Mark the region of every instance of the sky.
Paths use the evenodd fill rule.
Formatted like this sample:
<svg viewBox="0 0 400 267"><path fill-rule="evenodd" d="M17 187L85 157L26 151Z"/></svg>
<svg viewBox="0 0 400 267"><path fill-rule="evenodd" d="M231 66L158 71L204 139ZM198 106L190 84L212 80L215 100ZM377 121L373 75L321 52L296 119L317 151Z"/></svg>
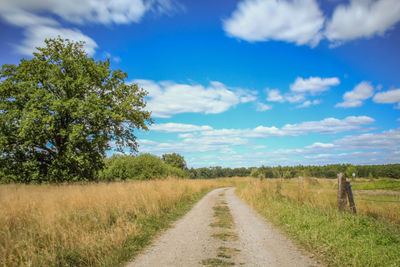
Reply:
<svg viewBox="0 0 400 267"><path fill-rule="evenodd" d="M364 164L400 163L400 1L396 0L201 0L68 0L0 0L0 64L18 64L21 58L31 58L35 47L44 45L44 39L60 36L76 41L86 41L85 49L89 56L102 61L110 58L112 69L121 69L128 73L127 83L136 83L148 92L147 109L151 111L154 123L147 132L137 131L139 153L150 153L160 156L166 153L178 153L184 156L189 167L205 167L212 166L235 167L290 165L319 165L339 163ZM108 156L117 152L108 150Z"/></svg>

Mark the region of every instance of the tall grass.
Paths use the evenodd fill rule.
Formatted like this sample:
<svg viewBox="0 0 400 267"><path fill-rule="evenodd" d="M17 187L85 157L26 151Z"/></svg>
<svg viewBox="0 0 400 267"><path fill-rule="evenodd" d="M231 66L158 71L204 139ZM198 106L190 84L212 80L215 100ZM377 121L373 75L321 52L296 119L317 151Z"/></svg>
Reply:
<svg viewBox="0 0 400 267"><path fill-rule="evenodd" d="M347 212L338 212L336 205L336 186L334 180L310 179L305 180L303 194L299 195L297 178L283 182L280 195L276 191L278 180L266 181L253 180L246 184L240 184L236 193L259 213L285 232L294 240L330 266L400 266L400 224L395 221L399 218L388 211L376 209L379 204L364 204L356 199L356 204L359 211L359 215L353 215ZM368 208L374 210L375 216L370 216ZM386 202L385 207L389 206L391 202Z"/></svg>
<svg viewBox="0 0 400 267"><path fill-rule="evenodd" d="M299 189L298 178L293 179L284 179L281 186L281 195L295 201L299 201L306 204L314 206L336 209L337 205L337 179L304 178L302 184L303 186L301 195L299 195ZM358 214L365 214L374 217L400 223L400 194L390 194L390 192L379 192L375 194L358 193L354 191L354 198ZM384 179L370 181L367 179L356 179L351 182L353 189L371 189L382 188L378 185L383 185L392 184L392 187L384 187L387 189L397 188L400 181L388 182ZM269 193L275 193L277 185L280 181L279 179L272 179L263 182Z"/></svg>
<svg viewBox="0 0 400 267"><path fill-rule="evenodd" d="M0 266L114 266L130 259L144 246L149 243L151 238L190 208L192 204L208 191L214 188L229 185L228 180L183 180L169 179L161 181L148 181L117 183L105 183L81 185L0 185Z"/></svg>

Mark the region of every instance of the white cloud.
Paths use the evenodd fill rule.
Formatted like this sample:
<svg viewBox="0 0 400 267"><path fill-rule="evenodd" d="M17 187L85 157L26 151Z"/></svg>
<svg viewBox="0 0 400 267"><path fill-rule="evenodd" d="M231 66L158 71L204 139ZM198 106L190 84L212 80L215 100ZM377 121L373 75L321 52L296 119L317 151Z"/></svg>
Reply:
<svg viewBox="0 0 400 267"><path fill-rule="evenodd" d="M355 130L359 130L360 126L370 124L376 121L372 118L367 116L350 116L341 120L334 118L327 118L320 121L315 121L303 122L296 124L288 124L281 128L287 135L303 135L309 133L331 134Z"/></svg>
<svg viewBox="0 0 400 267"><path fill-rule="evenodd" d="M239 38L250 42L259 41L277 40L296 43L298 45L309 45L314 46L318 44L322 36L321 32L324 22L324 17L315 0L297 0L293 1L283 0L243 0L238 5L231 17L223 21L223 27L226 33L230 36Z"/></svg>
<svg viewBox="0 0 400 267"><path fill-rule="evenodd" d="M327 118L320 121L308 121L295 124L287 124L280 128L273 126L259 126L252 129L214 129L200 133L205 136L234 136L250 138L263 138L275 136L295 136L306 135L311 133L328 134L333 134L337 133L363 129L362 126L370 124L376 121L372 118L367 116L350 116L343 119Z"/></svg>
<svg viewBox="0 0 400 267"><path fill-rule="evenodd" d="M307 146L305 147L309 149L320 148L330 148L334 147L334 145L330 143L326 143L316 142L312 144L313 145Z"/></svg>
<svg viewBox="0 0 400 267"><path fill-rule="evenodd" d="M309 45L312 47L316 46L320 41L325 38L331 42L331 48L348 41L360 38L370 38L376 36L382 36L396 25L400 20L400 1L396 0L349 0L349 3L336 5L331 18L327 19L320 9L316 0L242 0L229 18L223 21L223 28L228 35L251 42L276 40L279 41L292 42L298 45Z"/></svg>
<svg viewBox="0 0 400 267"><path fill-rule="evenodd" d="M304 108L308 107L312 105L317 105L321 103L321 100L311 100L313 101L308 100L306 101L301 104L296 106L296 108Z"/></svg>
<svg viewBox="0 0 400 267"><path fill-rule="evenodd" d="M329 90L331 86L335 86L340 84L340 80L335 77L329 78L311 77L307 79L297 77L295 81L289 86L291 91L282 95L278 89L266 89L267 96L266 100L272 102L278 102L282 103L286 102L295 103L304 102L296 106L296 108L303 108L308 107L312 105L317 105L321 103L321 100L317 99L311 100L306 100L307 95L313 96L321 92Z"/></svg>
<svg viewBox="0 0 400 267"><path fill-rule="evenodd" d="M304 79L300 77L298 77L293 84L290 85L290 87L293 92L304 93L308 92L312 94L316 94L316 93L329 90L331 86L335 86L340 84L340 80L337 77L329 78L311 77L307 79Z"/></svg>
<svg viewBox="0 0 400 267"><path fill-rule="evenodd" d="M337 150L367 150L365 151L373 150L377 151L378 150L396 150L400 149L400 128L396 129L390 130L379 133L369 133L358 135L346 136L338 140L334 141Z"/></svg>
<svg viewBox="0 0 400 267"><path fill-rule="evenodd" d="M147 108L152 111L152 116L162 118L168 118L176 114L191 112L210 114L214 114L221 113L240 103L245 103L254 99L254 92L247 90L230 88L219 82L213 81L207 88L201 85L181 84L169 81L157 82L149 80L135 80L132 82L137 83L147 91L149 92Z"/></svg>
<svg viewBox="0 0 400 267"><path fill-rule="evenodd" d="M400 21L400 1L396 0L351 0L350 4L340 5L335 9L331 19L327 24L325 34L330 41L337 42L342 42L364 37L369 38L375 35L382 35Z"/></svg>
<svg viewBox="0 0 400 267"><path fill-rule="evenodd" d="M335 107L341 107L345 108L354 107L358 107L362 105L364 100L365 100L373 96L374 90L374 89L370 82L369 82L364 81L360 83L351 91L346 92L343 96L344 101L335 105Z"/></svg>
<svg viewBox="0 0 400 267"><path fill-rule="evenodd" d="M249 140L238 137L231 137L227 136L221 137L196 137L190 136L180 141L176 141L158 142L150 140L144 139L139 139L138 142L140 146L139 151L145 153L153 153L155 154L170 153L174 152L179 153L200 153L213 151L226 150L230 149L231 146L238 146L247 144Z"/></svg>
<svg viewBox="0 0 400 267"><path fill-rule="evenodd" d="M285 102L285 100L283 96L281 95L279 90L275 89L267 89L267 95L268 93L267 101L274 102Z"/></svg>
<svg viewBox="0 0 400 267"><path fill-rule="evenodd" d="M72 29L63 27L60 22L65 21L76 24L83 24L87 22L102 24L126 24L140 21L146 12L153 11L159 13L169 13L177 7L169 0L154 0L150 1L138 0L124 0L108 1L86 0L70 0L66 1L50 0L42 1L20 0L2 0L0 6L0 17L9 24L24 28L24 34L26 38L23 43L17 46L18 52L25 55L31 55L37 46L43 46L45 38L54 38L58 36L75 41L86 41L85 51L91 56L94 54L97 47L95 41L77 29Z"/></svg>
<svg viewBox="0 0 400 267"><path fill-rule="evenodd" d="M380 92L375 95L373 99L374 102L379 103L385 103L387 104L398 103L398 107L400 107L400 89L395 89L387 91L383 92Z"/></svg>
<svg viewBox="0 0 400 267"><path fill-rule="evenodd" d="M297 103L305 100L306 99L305 94L301 93L292 93L294 92L286 94L285 95L285 100L286 100L291 103Z"/></svg>
<svg viewBox="0 0 400 267"><path fill-rule="evenodd" d="M22 44L17 46L17 51L24 55L31 55L36 49L36 47L44 47L44 40L50 38L56 38L59 36L65 39L69 39L73 41L85 41L84 49L88 54L89 56L93 56L98 45L94 40L87 36L77 29L58 28L47 26L39 25L34 26L36 27L28 27L23 34L27 37L22 41Z"/></svg>
<svg viewBox="0 0 400 267"><path fill-rule="evenodd" d="M259 102L258 104L257 102L257 106L256 110L258 111L262 111L260 112L270 110L272 109L272 105L270 105Z"/></svg>
<svg viewBox="0 0 400 267"><path fill-rule="evenodd" d="M177 133L192 132L201 131L212 130L212 127L207 125L203 126L198 126L190 124L174 123L166 123L162 124L155 124L151 125L150 130L155 131L171 133Z"/></svg>
<svg viewBox="0 0 400 267"><path fill-rule="evenodd" d="M147 12L151 10L163 13L167 13L176 8L169 0L155 0L151 1L137 0L98 1L96 0L70 0L66 1L50 0L42 1L20 0L3 0L1 6L0 11L27 12L34 14L49 13L56 15L64 20L77 24L82 24L86 22L90 22L104 24L108 24L112 23L119 24L125 24L133 22L139 22L145 14Z"/></svg>

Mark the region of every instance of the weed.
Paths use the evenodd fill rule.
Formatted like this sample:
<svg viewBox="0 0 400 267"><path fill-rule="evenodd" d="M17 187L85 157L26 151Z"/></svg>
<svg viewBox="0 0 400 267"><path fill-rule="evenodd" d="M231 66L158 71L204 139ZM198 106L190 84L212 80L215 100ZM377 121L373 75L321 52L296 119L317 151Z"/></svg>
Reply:
<svg viewBox="0 0 400 267"><path fill-rule="evenodd" d="M236 233L232 231L227 231L223 232L219 232L212 234L212 237L217 238L223 241L234 240L232 241L237 240L238 237Z"/></svg>
<svg viewBox="0 0 400 267"><path fill-rule="evenodd" d="M227 228L231 228L233 224L233 219L228 206L224 205L216 205L218 206L213 207L214 211L214 216L216 219L217 220L210 224L210 226L214 227Z"/></svg>
<svg viewBox="0 0 400 267"><path fill-rule="evenodd" d="M201 263L206 266L214 267L225 266L231 266L235 265L234 262L224 260L216 258L208 258L210 259L203 260Z"/></svg>

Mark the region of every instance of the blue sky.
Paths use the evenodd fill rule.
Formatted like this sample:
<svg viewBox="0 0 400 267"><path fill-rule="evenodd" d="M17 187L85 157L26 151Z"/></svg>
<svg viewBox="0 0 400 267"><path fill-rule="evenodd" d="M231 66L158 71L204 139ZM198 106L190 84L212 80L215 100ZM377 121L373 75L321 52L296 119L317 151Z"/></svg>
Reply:
<svg viewBox="0 0 400 267"><path fill-rule="evenodd" d="M148 132L138 132L139 152L159 155L176 152L184 156L190 167L214 166L237 167L245 166L347 163L364 164L400 163L400 73L400 0L241 0L237 1L141 0L123 0L107 1L81 0L59 1L1 0L0 5L0 64L18 64L21 57L30 58L35 46L42 46L45 38L60 36L74 40L86 41L85 50L96 59L111 58L112 68L119 68L128 73L128 81L137 83L149 92L147 102L155 123Z"/></svg>

